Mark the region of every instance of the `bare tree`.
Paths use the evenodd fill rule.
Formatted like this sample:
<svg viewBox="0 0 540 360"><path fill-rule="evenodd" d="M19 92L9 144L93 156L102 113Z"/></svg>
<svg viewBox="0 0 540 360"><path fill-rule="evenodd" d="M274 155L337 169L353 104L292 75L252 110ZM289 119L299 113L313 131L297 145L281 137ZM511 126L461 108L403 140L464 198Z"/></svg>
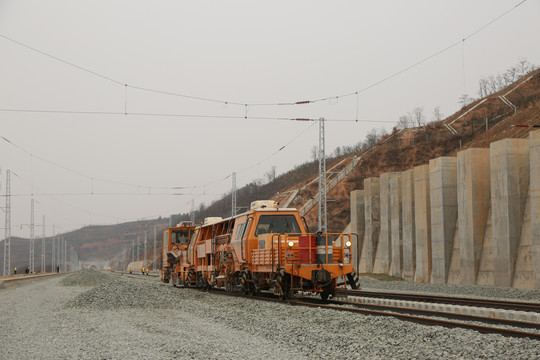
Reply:
<svg viewBox="0 0 540 360"><path fill-rule="evenodd" d="M518 63L516 66L516 70L519 76L521 77L534 70L535 66L532 64L528 62L526 58L520 58Z"/></svg>
<svg viewBox="0 0 540 360"><path fill-rule="evenodd" d="M425 117L423 113L423 107L415 107L410 115L410 116L413 120L415 124L416 124L420 127L424 125L425 125Z"/></svg>
<svg viewBox="0 0 540 360"><path fill-rule="evenodd" d="M400 129L405 129L410 127L411 125L411 120L409 116L407 115L404 115L400 116L396 126Z"/></svg>
<svg viewBox="0 0 540 360"><path fill-rule="evenodd" d="M379 134L378 134L376 129L371 129L366 136L366 138L365 143L367 148L370 148L374 146L380 138Z"/></svg>
<svg viewBox="0 0 540 360"><path fill-rule="evenodd" d="M460 96L458 102L462 107L462 108L466 106L474 101L474 99L470 97L469 96L468 94L464 94Z"/></svg>
<svg viewBox="0 0 540 360"><path fill-rule="evenodd" d="M440 110L440 106L436 106L433 110L433 121L437 122L443 120L444 116L441 112Z"/></svg>
<svg viewBox="0 0 540 360"><path fill-rule="evenodd" d="M264 174L266 178L268 183L269 183L275 180L276 174L276 166L272 166L270 170Z"/></svg>
<svg viewBox="0 0 540 360"><path fill-rule="evenodd" d="M338 157L342 155L342 150L340 146L337 146L335 150L334 151L335 156Z"/></svg>
<svg viewBox="0 0 540 360"><path fill-rule="evenodd" d="M318 159L318 147L314 145L311 150L311 158L314 160L312 161L317 161Z"/></svg>
<svg viewBox="0 0 540 360"><path fill-rule="evenodd" d="M479 87L478 94L480 98L481 98L485 97L489 95L488 90L488 81L486 78L482 77L481 77L479 81Z"/></svg>
<svg viewBox="0 0 540 360"><path fill-rule="evenodd" d="M504 74L491 75L487 77L480 77L478 95L481 97L486 97L499 91L510 85L531 71L535 69L534 65L528 62L526 58L520 58L518 64L505 71ZM465 94L460 97L459 103L466 105L474 100L470 98L464 98Z"/></svg>

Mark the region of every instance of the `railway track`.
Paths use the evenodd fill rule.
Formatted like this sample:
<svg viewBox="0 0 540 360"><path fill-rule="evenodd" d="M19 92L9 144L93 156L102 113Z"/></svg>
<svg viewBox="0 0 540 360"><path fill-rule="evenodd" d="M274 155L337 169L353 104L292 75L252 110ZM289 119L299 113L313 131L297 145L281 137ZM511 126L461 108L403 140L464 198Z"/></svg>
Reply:
<svg viewBox="0 0 540 360"><path fill-rule="evenodd" d="M149 273L148 275L146 274L143 275L141 272L134 272L132 273L120 271L114 271L114 273L122 275L128 275L141 276L158 277L159 277L159 274L155 274Z"/></svg>
<svg viewBox="0 0 540 360"><path fill-rule="evenodd" d="M22 284L30 283L48 278L58 276L62 276L70 273L51 273L39 274L23 275L19 276L19 275L7 277L0 279L0 289L1 289Z"/></svg>
<svg viewBox="0 0 540 360"><path fill-rule="evenodd" d="M485 308L500 309L518 311L524 311L540 313L540 303L535 303L511 301L488 299L468 298L444 296L440 296L421 294L400 293L376 292L360 290L344 290L338 291L338 295L344 295L357 296L371 298L388 299L408 301L414 301L434 303L448 304L464 306L476 306Z"/></svg>
<svg viewBox="0 0 540 360"><path fill-rule="evenodd" d="M269 301L281 303L286 303L295 306L303 306L312 307L357 313L365 315L391 317L401 320L425 325L436 326L442 326L448 328L459 328L473 330L485 334L497 334L509 337L528 338L536 340L540 340L540 324L512 320L492 318L451 313L386 306L372 305L336 300L331 300L323 301L317 298L311 297L302 297L285 300L281 300L268 293L262 293L256 296L251 296L240 293L229 293L219 290L209 290L208 292L227 296L244 297L256 300ZM513 327L507 328L501 326ZM471 321L475 323L468 323Z"/></svg>
<svg viewBox="0 0 540 360"><path fill-rule="evenodd" d="M301 297L285 300L276 299L272 294L263 292L256 296L251 296L238 292L229 293L215 289L207 291L215 294L238 297L244 297L257 300L285 303L295 306L304 306L331 309L337 311L344 311L374 316L393 317L402 320L425 325L469 329L485 334L492 333L510 337L523 337L540 340L540 324L536 323L480 316L411 308L360 303L335 299L323 301L315 297ZM346 295L399 300L418 301L445 304L475 306L509 310L540 312L540 308L537 304L496 300L463 298L417 294L403 294L380 292L352 291L339 291L339 295ZM123 272L123 274L143 276L139 273ZM153 273L148 276L158 276Z"/></svg>

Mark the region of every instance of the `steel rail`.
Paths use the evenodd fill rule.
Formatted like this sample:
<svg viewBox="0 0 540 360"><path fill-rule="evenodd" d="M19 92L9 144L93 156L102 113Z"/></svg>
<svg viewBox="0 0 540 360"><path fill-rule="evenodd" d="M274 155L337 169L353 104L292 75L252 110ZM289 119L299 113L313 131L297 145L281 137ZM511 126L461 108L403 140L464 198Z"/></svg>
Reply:
<svg viewBox="0 0 540 360"><path fill-rule="evenodd" d="M417 316L401 313L400 311L408 310L413 311L413 309L408 309L398 308L391 311L387 311L364 309L358 308L359 305L363 306L367 304L347 303L343 305L352 305L356 308L330 305L318 299L311 298L279 300L269 293L265 296L259 296L265 293L254 296L245 295L239 292L229 293L223 291L213 290L206 290L196 289L202 291L222 295L282 303L298 306L305 306L357 313L365 315L391 317L424 325L437 326L442 326L448 328L460 328L472 330L485 334L499 334L507 337L528 338L536 340L540 340L540 333L530 332L512 329L508 329L496 327L452 321L430 317ZM516 326L536 329L540 330L540 324L520 322L513 322L510 326ZM510 325L508 321L497 321L500 319L495 319L487 318L486 320L499 324ZM470 317L469 315L461 316L458 314L448 314L449 316L464 319ZM433 315L444 317L445 313L437 313ZM386 310L392 309L388 306Z"/></svg>
<svg viewBox="0 0 540 360"><path fill-rule="evenodd" d="M421 294L381 292L358 290L338 290L338 294L357 296L363 297L393 299L397 300L414 301L449 304L465 306L476 306L501 309L520 311L540 312L540 303L533 303L514 301L489 299L467 298Z"/></svg>
<svg viewBox="0 0 540 360"><path fill-rule="evenodd" d="M540 340L540 334L518 330L495 327L451 321L426 317L422 317L390 312L353 308L347 308L339 306L327 305L293 301L289 300L288 303L292 305L298 305L322 308L358 313L369 315L392 317L402 320L416 323L424 325L439 326L450 328L462 328L476 331L484 334L489 333L498 334L509 337L530 338L536 340Z"/></svg>

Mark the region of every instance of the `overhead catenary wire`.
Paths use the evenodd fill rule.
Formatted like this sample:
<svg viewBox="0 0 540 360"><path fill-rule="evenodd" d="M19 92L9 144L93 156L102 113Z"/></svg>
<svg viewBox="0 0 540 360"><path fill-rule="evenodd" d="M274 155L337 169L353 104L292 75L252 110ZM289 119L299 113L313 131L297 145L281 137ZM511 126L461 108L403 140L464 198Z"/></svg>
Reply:
<svg viewBox="0 0 540 360"><path fill-rule="evenodd" d="M244 115L245 116L229 115L195 114L163 113L129 112L99 111L62 110L58 109L18 109L0 108L0 112L31 113L57 114L78 115L118 115L141 116L164 117L198 118L215 119L242 120L255 120L278 121L319 121L314 118L301 118L279 117L250 116ZM325 121L338 122L353 122L376 123L393 123L396 121L387 120L365 119L325 119Z"/></svg>
<svg viewBox="0 0 540 360"><path fill-rule="evenodd" d="M84 213L91 215L125 221L129 219L119 217L106 215L93 212L76 206L68 203L55 197L63 194L57 194L47 193L42 189L33 185L34 190L38 191L37 193L33 191L33 194L11 194L11 196L18 197L27 197L31 195L38 196L45 196L51 198L53 201L58 202L66 206ZM13 175L26 184L31 185L31 183L16 173L12 172ZM52 212L59 215L54 209ZM0 195L0 197L4 197L6 195Z"/></svg>
<svg viewBox="0 0 540 360"><path fill-rule="evenodd" d="M182 94L174 92L133 85L129 85L127 82L118 80L61 58L17 40L4 34L0 34L0 37L33 51L75 68L87 73L125 87L127 92L128 87L137 90L190 99L209 102L248 107L249 106L293 106L309 104L352 96L366 91L376 86L402 74L443 53L471 38L520 6L528 0L522 0L511 8L496 17L458 41L418 61L371 84L358 90L348 93L310 100L275 102L261 102L255 103L215 99L207 97L188 94ZM126 113L127 111L127 94L126 96Z"/></svg>
<svg viewBox="0 0 540 360"><path fill-rule="evenodd" d="M160 190L184 190L205 188L228 179L232 175L228 174L228 175L206 183L201 185L161 187L157 186L146 186L105 179L92 176L78 170L57 163L42 157L36 155L13 142L5 137L0 135L0 138L12 146L34 158L35 158L90 180L91 184L91 188L89 193L67 193L51 194L51 196L70 195L140 195L194 195L192 194L155 193L151 191ZM138 189L145 190L144 192L130 193L99 193L94 191L93 182L98 181L113 184L137 188ZM262 160L253 165L238 172L241 173L246 171L265 162L284 149L300 136L313 126L314 123L295 136L288 142L277 150ZM216 194L206 194L205 190L204 195L218 195Z"/></svg>

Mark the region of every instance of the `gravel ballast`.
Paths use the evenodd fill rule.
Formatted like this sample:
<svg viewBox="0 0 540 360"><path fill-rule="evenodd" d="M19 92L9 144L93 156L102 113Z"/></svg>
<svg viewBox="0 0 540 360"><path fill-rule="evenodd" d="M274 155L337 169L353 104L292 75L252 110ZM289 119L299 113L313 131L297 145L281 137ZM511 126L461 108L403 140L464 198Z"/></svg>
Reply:
<svg viewBox="0 0 540 360"><path fill-rule="evenodd" d="M413 358L426 359L440 358L449 359L475 358L530 359L540 357L538 340L507 338L497 335L484 335L468 330L423 326L392 319L303 307L211 294L189 289L177 289L161 283L155 278L122 276L93 272L82 275L77 273L62 278L49 278L36 283L0 290L0 342L0 359L36 358L47 359L138 359L146 358L165 359L315 359L322 358L345 359Z"/></svg>
<svg viewBox="0 0 540 360"><path fill-rule="evenodd" d="M360 281L362 289L373 291L379 290L384 291L399 292L428 293L434 295L447 295L459 297L475 297L513 300L540 303L540 291L536 290L518 289L514 288L493 286L481 285L464 285L442 284L420 283L405 281L380 281L366 277L362 277Z"/></svg>

